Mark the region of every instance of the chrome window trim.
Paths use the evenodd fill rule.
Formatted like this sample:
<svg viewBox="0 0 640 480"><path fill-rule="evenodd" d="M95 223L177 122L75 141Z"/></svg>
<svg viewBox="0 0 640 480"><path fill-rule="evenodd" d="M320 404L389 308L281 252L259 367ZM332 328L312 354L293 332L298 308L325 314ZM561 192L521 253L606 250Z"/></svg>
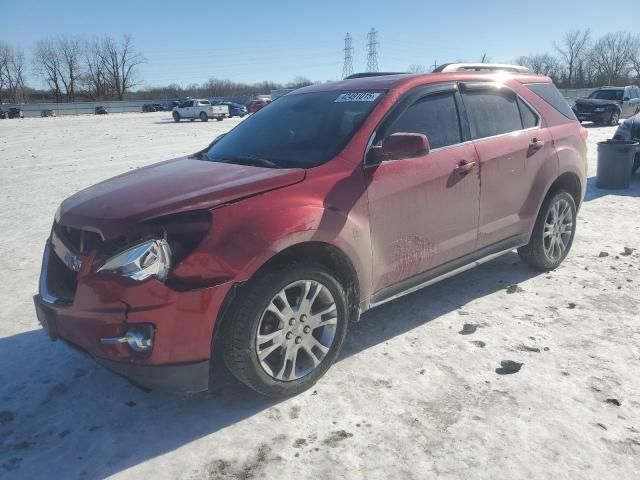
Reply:
<svg viewBox="0 0 640 480"><path fill-rule="evenodd" d="M537 115L537 122L536 126L517 130L487 137L466 140L462 142L440 147L434 149L430 149L429 153L445 151L453 148L494 139L510 135L518 134L522 132L530 132L542 129L542 116L538 110L528 101L512 88L510 86L493 81L485 82L480 81L473 84L490 87L498 85L502 88L508 88L518 98L530 108ZM364 152L362 163L365 168L370 167L366 162L366 157L368 152L371 147L379 129L385 119L383 118L375 128L370 137ZM420 86L415 88L434 86L449 85L452 82L443 82L441 83L429 84ZM462 96L463 92L459 89L459 84L464 82L455 82L457 92L458 91ZM398 160L386 160L381 164L385 164L389 162L402 161L406 159ZM444 92L435 91L424 95L427 96ZM464 108L466 113L467 108L465 104Z"/></svg>

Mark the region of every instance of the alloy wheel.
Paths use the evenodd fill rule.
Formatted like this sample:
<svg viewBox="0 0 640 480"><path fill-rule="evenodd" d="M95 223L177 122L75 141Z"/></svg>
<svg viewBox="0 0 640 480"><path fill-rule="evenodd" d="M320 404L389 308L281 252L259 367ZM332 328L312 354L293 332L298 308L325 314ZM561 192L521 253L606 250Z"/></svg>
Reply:
<svg viewBox="0 0 640 480"><path fill-rule="evenodd" d="M332 294L326 286L316 280L301 280L289 284L275 294L263 312L258 325L255 346L256 355L263 370L272 378L282 381L294 381L307 375L319 366L329 351L335 339L338 319L336 304Z"/></svg>
<svg viewBox="0 0 640 480"><path fill-rule="evenodd" d="M573 213L570 204L564 199L561 198L552 204L546 215L543 232L543 246L545 254L550 261L555 262L561 259L567 250L571 242L573 233Z"/></svg>

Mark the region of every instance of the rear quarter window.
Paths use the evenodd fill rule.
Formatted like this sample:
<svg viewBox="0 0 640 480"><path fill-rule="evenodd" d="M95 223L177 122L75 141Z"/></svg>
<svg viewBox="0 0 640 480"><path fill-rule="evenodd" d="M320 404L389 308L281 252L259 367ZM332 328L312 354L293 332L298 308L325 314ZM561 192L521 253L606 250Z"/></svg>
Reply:
<svg viewBox="0 0 640 480"><path fill-rule="evenodd" d="M526 87L537 95L550 105L557 111L570 120L576 120L576 116L567 101L558 89L551 83L535 83L525 85Z"/></svg>

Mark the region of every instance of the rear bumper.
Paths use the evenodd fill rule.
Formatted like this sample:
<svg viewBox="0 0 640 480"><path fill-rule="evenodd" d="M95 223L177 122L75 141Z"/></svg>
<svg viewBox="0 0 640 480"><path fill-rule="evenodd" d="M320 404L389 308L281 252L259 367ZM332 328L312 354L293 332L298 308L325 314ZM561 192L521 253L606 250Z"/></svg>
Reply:
<svg viewBox="0 0 640 480"><path fill-rule="evenodd" d="M82 267L77 275L77 284L72 301L61 302L46 288L49 272L47 258L57 255L49 243L45 250L41 275L39 295L34 296L34 303L39 321L52 340L61 339L85 352L105 367L145 388L166 390L182 393L192 393L208 389L209 367L215 323L224 300L231 286L231 282L190 291L175 291L156 279L137 282L113 275L91 273L88 265ZM121 336L137 324L153 325L153 345L151 350L142 354L133 350L128 344L103 344L102 339Z"/></svg>

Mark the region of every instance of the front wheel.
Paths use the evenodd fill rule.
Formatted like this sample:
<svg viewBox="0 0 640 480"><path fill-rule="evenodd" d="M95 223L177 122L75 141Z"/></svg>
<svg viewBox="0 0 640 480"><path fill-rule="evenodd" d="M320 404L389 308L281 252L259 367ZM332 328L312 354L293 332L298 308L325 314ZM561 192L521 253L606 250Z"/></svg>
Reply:
<svg viewBox="0 0 640 480"><path fill-rule="evenodd" d="M180 116L178 112L173 112L172 117L173 115L174 122L180 122Z"/></svg>
<svg viewBox="0 0 640 480"><path fill-rule="evenodd" d="M610 126L614 126L618 125L620 117L620 112L616 111L612 113L610 118L609 120L609 124Z"/></svg>
<svg viewBox="0 0 640 480"><path fill-rule="evenodd" d="M222 345L225 362L232 373L242 382L259 393L272 397L286 397L297 394L311 387L329 368L337 358L346 334L348 309L344 289L331 272L318 264L300 264L291 267L275 269L259 274L247 284L222 327Z"/></svg>
<svg viewBox="0 0 640 480"><path fill-rule="evenodd" d="M574 199L567 191L561 190L551 194L545 199L537 217L529 243L525 246L518 249L518 253L525 262L538 269L545 271L557 268L567 256L571 248L575 234L576 224L576 207Z"/></svg>

